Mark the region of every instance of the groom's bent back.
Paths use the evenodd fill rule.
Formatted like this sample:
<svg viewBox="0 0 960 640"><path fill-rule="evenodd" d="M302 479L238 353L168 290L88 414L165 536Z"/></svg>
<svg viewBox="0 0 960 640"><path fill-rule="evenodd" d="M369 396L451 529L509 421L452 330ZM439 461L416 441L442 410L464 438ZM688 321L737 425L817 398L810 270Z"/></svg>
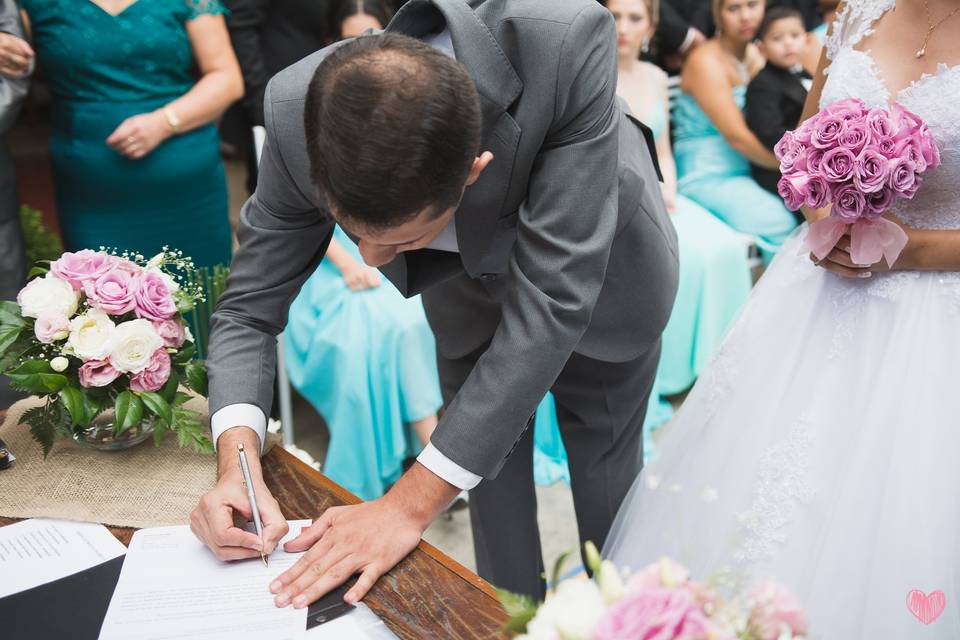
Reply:
<svg viewBox="0 0 960 640"><path fill-rule="evenodd" d="M291 300L325 254L335 222L356 238L365 260L381 269L405 296L420 293L436 340L445 411L429 445L417 460L443 484L471 490L470 505L479 573L500 587L542 596L542 569L533 481L531 417L547 391L553 389L561 432L567 449L580 538L602 544L620 503L641 465L641 430L660 352L660 337L671 310L677 282L676 237L662 201L648 134L616 99L616 38L611 16L594 0L410 0L383 32L326 48L274 76L264 96L267 137L256 191L243 208L229 286L214 315L208 364L215 439L231 427L246 426L260 432L271 403L277 333L283 329Z"/></svg>

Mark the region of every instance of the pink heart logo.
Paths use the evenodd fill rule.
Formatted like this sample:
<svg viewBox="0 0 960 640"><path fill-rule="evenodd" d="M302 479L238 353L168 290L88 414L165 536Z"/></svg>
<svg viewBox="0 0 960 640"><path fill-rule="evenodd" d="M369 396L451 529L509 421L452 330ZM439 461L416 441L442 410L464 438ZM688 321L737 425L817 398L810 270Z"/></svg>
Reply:
<svg viewBox="0 0 960 640"><path fill-rule="evenodd" d="M907 594L907 608L919 621L926 625L928 625L935 621L944 611L946 604L946 599L945 595L942 591L937 590L927 594L919 590L914 589Z"/></svg>

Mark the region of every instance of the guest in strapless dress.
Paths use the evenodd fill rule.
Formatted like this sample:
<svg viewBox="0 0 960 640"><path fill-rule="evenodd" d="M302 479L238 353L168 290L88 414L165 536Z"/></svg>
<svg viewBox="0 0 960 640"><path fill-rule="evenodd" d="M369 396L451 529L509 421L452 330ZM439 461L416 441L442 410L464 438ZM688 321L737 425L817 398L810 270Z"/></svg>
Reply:
<svg viewBox="0 0 960 640"><path fill-rule="evenodd" d="M752 0L727 0L722 9L715 9L715 20L720 27L717 35L692 53L684 67L681 85L684 92L676 99L672 115L675 139L674 150L677 168L679 192L705 208L735 229L754 238L766 260L770 259L796 225L796 220L780 199L759 186L750 175L750 162L770 169L779 166L776 158L748 128L742 112L748 80L763 67L764 60L751 42L763 17L763 4Z"/></svg>
<svg viewBox="0 0 960 640"><path fill-rule="evenodd" d="M27 13L39 62L45 72L52 94L50 150L57 211L67 251L104 246L151 255L166 245L180 249L199 265L229 264L232 252L225 176L219 153L219 137L212 122L242 94L242 80L217 0L170 0L165 2L117 0L22 0L21 6Z"/></svg>

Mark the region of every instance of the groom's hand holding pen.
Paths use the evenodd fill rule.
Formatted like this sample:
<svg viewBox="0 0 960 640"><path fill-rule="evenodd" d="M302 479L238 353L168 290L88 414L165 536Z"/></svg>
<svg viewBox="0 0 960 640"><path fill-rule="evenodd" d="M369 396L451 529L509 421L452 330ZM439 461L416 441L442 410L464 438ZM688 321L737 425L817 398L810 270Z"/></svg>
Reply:
<svg viewBox="0 0 960 640"><path fill-rule="evenodd" d="M289 528L277 502L264 483L259 455L260 443L257 433L250 428L237 427L224 432L217 441L218 461L218 481L216 487L204 495L190 517L190 526L194 534L211 549L217 558L223 561L262 557L270 555ZM249 521L256 521L245 484L238 451L241 444L248 453L247 459L251 490L255 493L258 512L262 525L262 538L235 525L233 517L236 512Z"/></svg>

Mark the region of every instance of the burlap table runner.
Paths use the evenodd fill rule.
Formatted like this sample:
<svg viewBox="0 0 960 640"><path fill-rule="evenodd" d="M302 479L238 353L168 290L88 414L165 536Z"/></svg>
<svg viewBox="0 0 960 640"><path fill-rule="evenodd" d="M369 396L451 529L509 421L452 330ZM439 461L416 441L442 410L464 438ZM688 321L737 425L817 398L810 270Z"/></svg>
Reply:
<svg viewBox="0 0 960 640"><path fill-rule="evenodd" d="M111 452L96 451L64 438L58 438L50 455L44 460L40 444L31 437L28 426L18 424L25 410L43 403L39 398L29 398L12 405L0 429L0 435L17 459L11 467L0 471L0 515L19 518L48 517L140 528L144 527L185 524L202 494L214 485L216 478L216 460L214 456L194 453L192 449L179 447L175 436L168 435L159 448L154 446L152 438L128 450ZM207 414L206 400L198 398L187 403L188 408ZM264 452L268 451L279 438L267 437Z"/></svg>

